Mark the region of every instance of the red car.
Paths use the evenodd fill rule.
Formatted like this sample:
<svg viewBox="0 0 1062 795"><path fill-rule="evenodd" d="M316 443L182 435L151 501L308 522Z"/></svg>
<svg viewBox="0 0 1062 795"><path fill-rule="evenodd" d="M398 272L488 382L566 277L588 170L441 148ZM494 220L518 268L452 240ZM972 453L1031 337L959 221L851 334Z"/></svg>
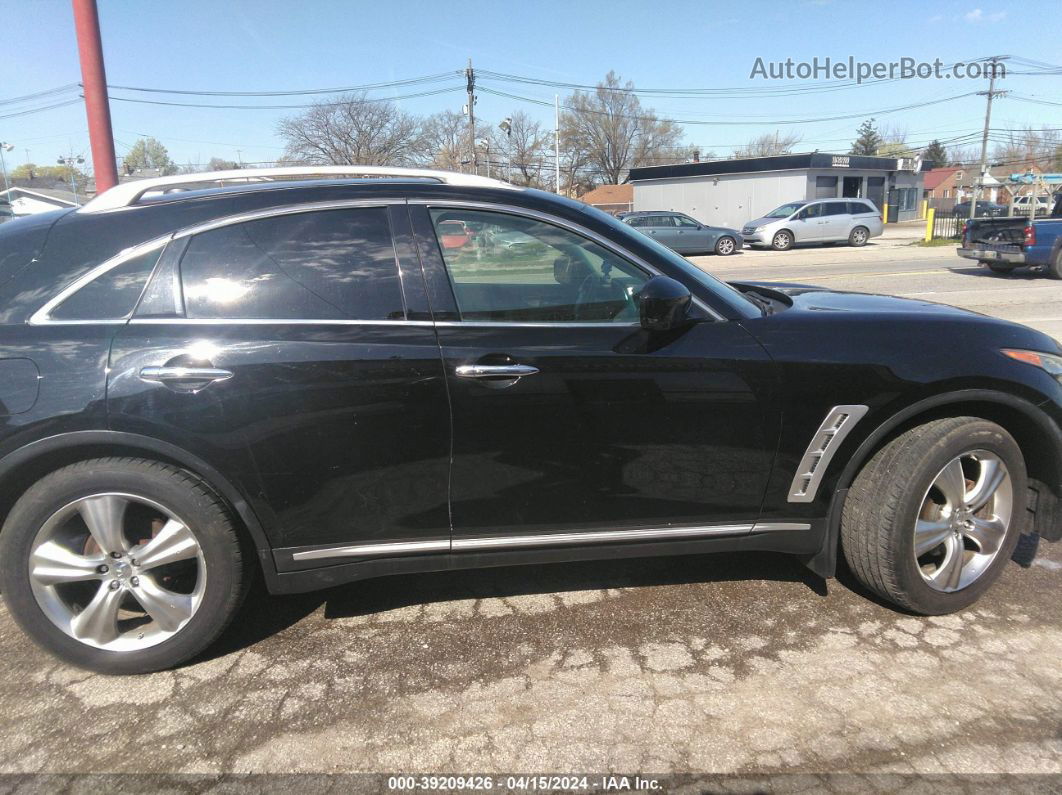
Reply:
<svg viewBox="0 0 1062 795"><path fill-rule="evenodd" d="M472 239L472 234L464 222L455 220L439 222L437 229L443 248L449 250L462 248L468 245Z"/></svg>

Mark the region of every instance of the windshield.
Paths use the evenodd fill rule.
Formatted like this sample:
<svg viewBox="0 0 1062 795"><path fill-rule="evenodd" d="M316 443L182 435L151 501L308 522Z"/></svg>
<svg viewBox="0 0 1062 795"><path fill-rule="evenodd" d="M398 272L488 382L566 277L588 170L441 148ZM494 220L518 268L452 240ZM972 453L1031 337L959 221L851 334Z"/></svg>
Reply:
<svg viewBox="0 0 1062 795"><path fill-rule="evenodd" d="M803 207L805 203L801 202L796 202L792 203L788 203L775 209L763 216L765 218L784 218L788 217Z"/></svg>

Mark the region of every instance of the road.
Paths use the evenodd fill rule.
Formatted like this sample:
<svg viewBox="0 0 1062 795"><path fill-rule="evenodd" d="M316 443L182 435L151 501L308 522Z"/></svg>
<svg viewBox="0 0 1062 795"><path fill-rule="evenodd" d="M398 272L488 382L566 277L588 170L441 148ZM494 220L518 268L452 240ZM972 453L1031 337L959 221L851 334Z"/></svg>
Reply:
<svg viewBox="0 0 1062 795"><path fill-rule="evenodd" d="M1062 782L1062 551L1061 545L1048 546L1029 570L1010 564L998 585L973 609L959 615L925 619L899 613L861 594L849 578L824 583L784 556L743 554L518 568L385 579L303 596L277 598L257 592L231 632L206 658L175 671L136 678L105 678L60 665L28 643L0 607L0 772L144 772L148 773L341 772L647 771L658 774L899 773L947 774L1023 773L1048 774L1036 786ZM918 249L897 244L858 251L842 248L701 258L696 261L724 278L773 279L903 295L954 304L1017 320L1062 337L1062 284L1025 276L999 278L957 260L949 249Z"/></svg>

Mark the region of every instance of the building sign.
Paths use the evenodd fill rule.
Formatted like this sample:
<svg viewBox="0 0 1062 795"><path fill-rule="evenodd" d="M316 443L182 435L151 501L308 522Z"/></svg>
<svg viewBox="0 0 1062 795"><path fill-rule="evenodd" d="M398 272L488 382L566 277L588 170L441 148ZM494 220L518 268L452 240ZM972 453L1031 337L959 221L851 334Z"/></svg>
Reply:
<svg viewBox="0 0 1062 795"><path fill-rule="evenodd" d="M850 158L847 156L832 156L832 167L842 167L846 168L850 166Z"/></svg>

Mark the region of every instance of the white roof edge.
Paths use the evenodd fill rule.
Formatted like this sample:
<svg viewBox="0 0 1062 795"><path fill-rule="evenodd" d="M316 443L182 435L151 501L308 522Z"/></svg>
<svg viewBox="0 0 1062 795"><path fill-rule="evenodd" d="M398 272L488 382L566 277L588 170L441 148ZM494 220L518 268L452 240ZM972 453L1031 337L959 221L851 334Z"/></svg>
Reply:
<svg viewBox="0 0 1062 795"><path fill-rule="evenodd" d="M368 176L372 177L427 178L436 179L445 184L459 186L519 189L509 183L476 175L432 169L374 166L335 166L298 166L232 170L176 175L138 180L119 184L98 195L80 208L79 212L93 213L127 207L136 203L144 194L172 187L198 184L206 186L216 182L219 186L223 183L268 181L275 177L323 176L346 177Z"/></svg>

